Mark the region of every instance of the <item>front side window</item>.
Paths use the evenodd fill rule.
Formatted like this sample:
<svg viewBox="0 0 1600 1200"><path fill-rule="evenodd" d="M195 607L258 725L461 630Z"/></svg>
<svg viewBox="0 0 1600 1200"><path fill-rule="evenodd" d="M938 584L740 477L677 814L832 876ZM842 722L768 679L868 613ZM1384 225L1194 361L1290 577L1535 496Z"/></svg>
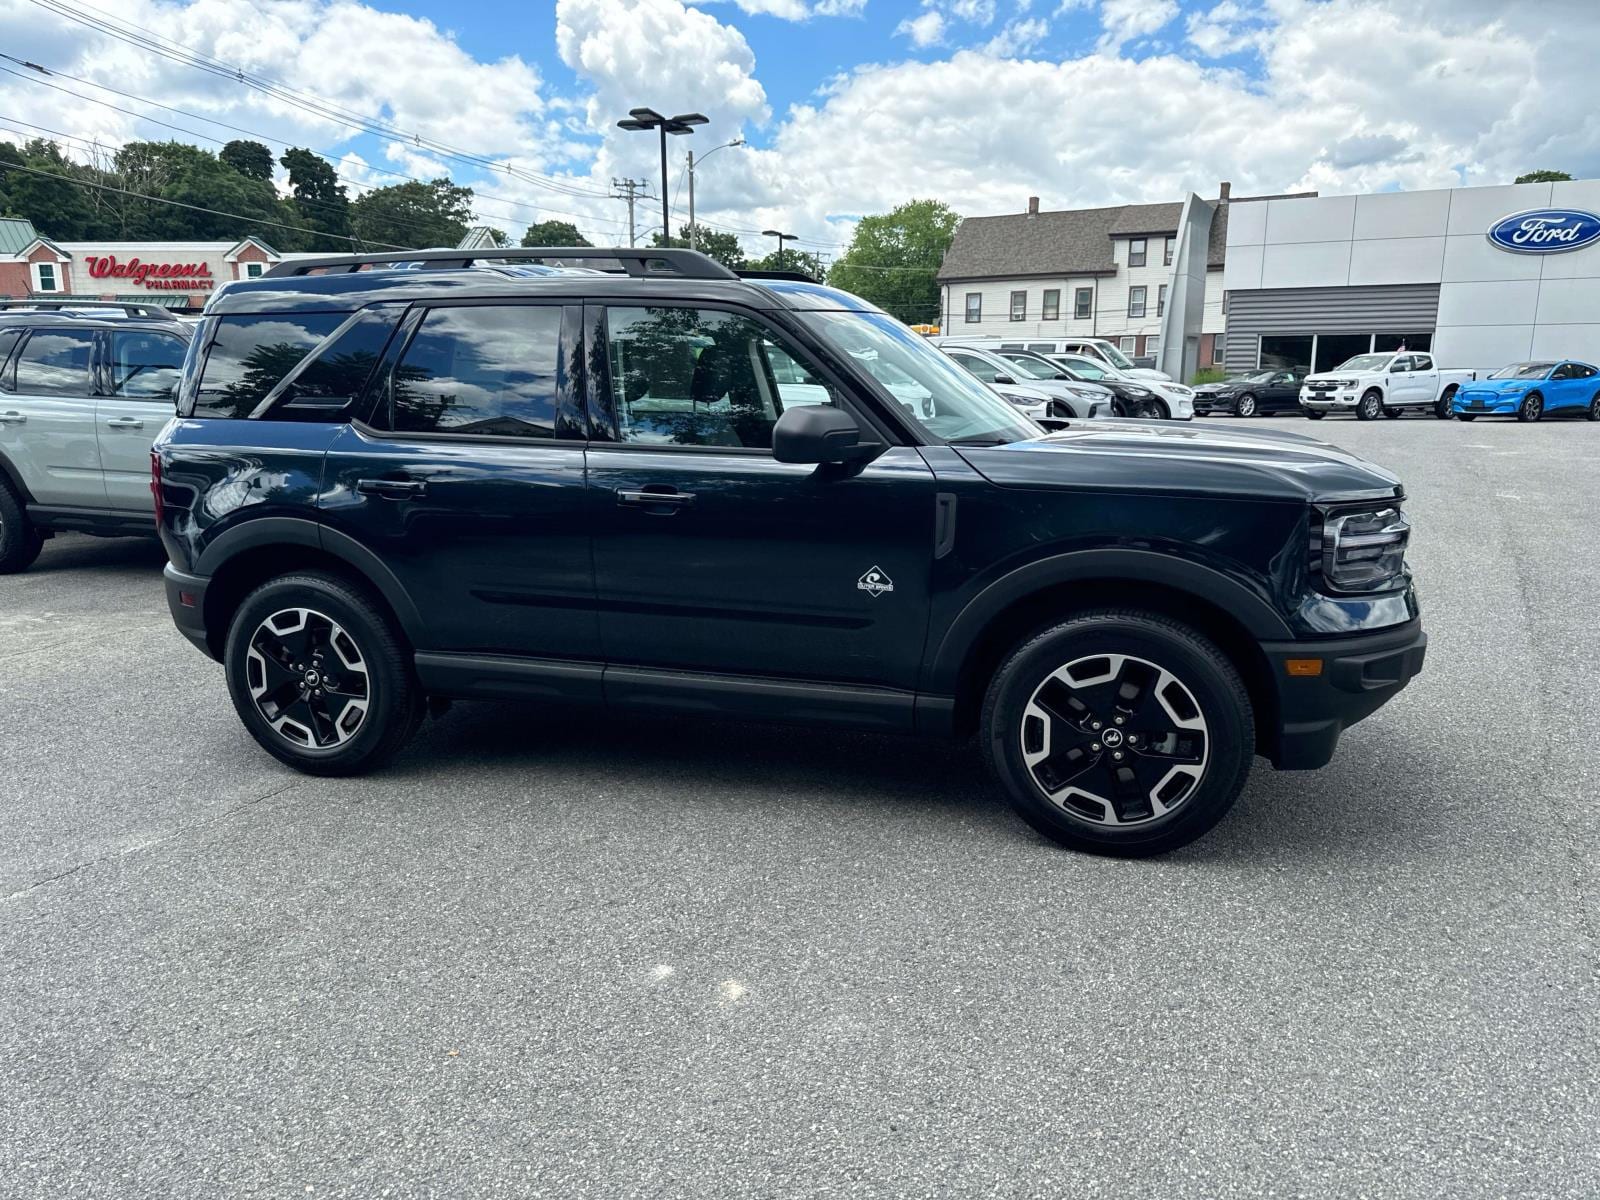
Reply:
<svg viewBox="0 0 1600 1200"><path fill-rule="evenodd" d="M1042 307L1042 321L1054 321L1060 318L1060 289L1048 289L1043 292Z"/></svg>
<svg viewBox="0 0 1600 1200"><path fill-rule="evenodd" d="M1433 365L1430 355L1413 355L1412 366L1413 371L1427 371L1433 369Z"/></svg>
<svg viewBox="0 0 1600 1200"><path fill-rule="evenodd" d="M1143 238L1129 239L1129 249L1128 266L1133 267L1145 267L1147 259L1147 240Z"/></svg>
<svg viewBox="0 0 1600 1200"><path fill-rule="evenodd" d="M1164 238L1163 265L1170 266L1174 260L1175 240L1173 236Z"/></svg>
<svg viewBox="0 0 1600 1200"><path fill-rule="evenodd" d="M1012 291L1010 295L1010 321L1023 321L1026 317L1026 302L1027 292L1023 291Z"/></svg>
<svg viewBox="0 0 1600 1200"><path fill-rule="evenodd" d="M1165 307L1168 289L1168 285L1163 284L1158 286L1158 293L1156 313L1158 317L1164 314Z"/></svg>
<svg viewBox="0 0 1600 1200"><path fill-rule="evenodd" d="M554 437L563 309L556 305L434 307L426 315L395 368L392 386L392 428L397 432L543 438Z"/></svg>
<svg viewBox="0 0 1600 1200"><path fill-rule="evenodd" d="M981 321L982 299L981 293L967 293L965 299L965 323L977 323Z"/></svg>
<svg viewBox="0 0 1600 1200"><path fill-rule="evenodd" d="M832 391L794 348L780 344L768 329L753 318L718 310L671 307L645 308L612 307L607 311L610 388L620 439L630 443L756 449L770 449L773 426L787 405L833 403Z"/></svg>
<svg viewBox="0 0 1600 1200"><path fill-rule="evenodd" d="M24 344L18 359L15 375L16 388L19 393L30 395L86 397L91 394L90 366L92 357L93 333L83 330L35 330Z"/></svg>
<svg viewBox="0 0 1600 1200"><path fill-rule="evenodd" d="M848 355L863 372L870 376L901 405L908 419L934 438L966 444L1000 444L1038 437L1041 428L902 323L880 312L797 312L796 317L842 356Z"/></svg>
<svg viewBox="0 0 1600 1200"><path fill-rule="evenodd" d="M133 330L125 331L117 330L111 334L111 387L113 396L130 398L161 398L174 396L187 346L181 339L167 334Z"/></svg>
<svg viewBox="0 0 1600 1200"><path fill-rule="evenodd" d="M60 291L56 265L51 263L36 264L37 290L42 293L53 293Z"/></svg>
<svg viewBox="0 0 1600 1200"><path fill-rule="evenodd" d="M1092 288L1079 288L1075 290L1074 309L1074 319L1088 319L1092 316L1093 296Z"/></svg>
<svg viewBox="0 0 1600 1200"><path fill-rule="evenodd" d="M1147 288L1143 286L1129 288L1128 314L1129 318L1142 318L1146 315L1147 295Z"/></svg>
<svg viewBox="0 0 1600 1200"><path fill-rule="evenodd" d="M215 322L191 413L195 417L246 419L304 357L348 318L347 313L284 314L220 317Z"/></svg>

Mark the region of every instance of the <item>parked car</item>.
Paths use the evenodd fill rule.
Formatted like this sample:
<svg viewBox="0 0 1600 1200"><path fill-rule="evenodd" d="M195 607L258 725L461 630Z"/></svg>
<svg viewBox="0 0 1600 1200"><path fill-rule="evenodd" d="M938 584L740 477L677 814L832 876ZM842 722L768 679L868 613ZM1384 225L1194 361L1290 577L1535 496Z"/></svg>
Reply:
<svg viewBox="0 0 1600 1200"><path fill-rule="evenodd" d="M1549 360L1513 364L1460 388L1453 398L1452 413L1457 419L1470 422L1481 415L1514 415L1522 422L1538 421L1546 414L1586 415L1590 421L1600 421L1600 370L1593 365L1575 360Z"/></svg>
<svg viewBox="0 0 1600 1200"><path fill-rule="evenodd" d="M1357 354L1330 372L1308 374L1300 390L1300 402L1308 417L1316 421L1331 412L1353 411L1358 419L1397 418L1407 411L1432 411L1436 417L1446 418L1451 414L1454 397L1462 385L1477 378L1472 370L1440 370L1429 353L1403 351Z"/></svg>
<svg viewBox="0 0 1600 1200"><path fill-rule="evenodd" d="M1238 376L1216 383L1200 385L1195 388L1195 415L1209 415L1214 412L1228 412L1240 417L1250 417L1263 413L1301 412L1300 391L1304 374L1290 370L1265 370Z"/></svg>
<svg viewBox="0 0 1600 1200"><path fill-rule="evenodd" d="M1049 404L1053 400L1068 407L1068 417L1091 418L1111 415L1113 399L1111 391L1093 384L1081 384L1068 379L1044 378L1043 373L1026 370L991 351L964 345L944 344L940 348L964 369L996 390L1036 419L1051 415Z"/></svg>
<svg viewBox="0 0 1600 1200"><path fill-rule="evenodd" d="M108 536L155 535L149 473L152 438L174 414L175 385L193 330L159 307L88 302L22 302L0 303L0 573L22 572L36 560L44 541L62 529Z"/></svg>
<svg viewBox="0 0 1600 1200"><path fill-rule="evenodd" d="M1029 351L1003 350L996 354L1030 379L1050 379L1072 383L1102 391L1109 400L1111 416L1154 418L1164 415L1164 409L1149 388L1113 379L1104 371L1096 372L1101 378L1092 379L1072 371L1062 364L1046 356Z"/></svg>
<svg viewBox="0 0 1600 1200"><path fill-rule="evenodd" d="M1000 337L994 335L974 336L947 335L932 339L937 343L949 342L1006 350L1028 350L1048 355L1075 354L1091 358L1134 378L1171 382L1171 376L1153 368L1139 366L1112 341L1095 337L1035 338L1024 339Z"/></svg>
<svg viewBox="0 0 1600 1200"><path fill-rule="evenodd" d="M1257 752L1285 770L1325 765L1344 730L1394 696L1421 667L1426 641L1405 556L1410 534L1398 479L1348 453L1283 431L1088 420L1051 436L891 316L838 289L786 280L748 280L686 249L561 250L622 269L605 276L509 276L456 251L414 252L430 269L388 273L377 254L290 260L212 300L153 463L170 610L180 631L220 663L238 716L265 750L302 772L340 776L379 767L449 698L532 699L707 721L757 718L979 740L1001 791L1035 829L1071 847L1136 857L1183 845L1212 827L1238 796ZM786 406L768 365L776 347L830 398ZM882 383L889 366L933 397L908 406Z"/></svg>
<svg viewBox="0 0 1600 1200"><path fill-rule="evenodd" d="M1072 354L1053 354L1048 356L1053 361L1064 366L1077 378L1090 379L1103 385L1122 384L1141 388L1153 393L1156 399L1155 410L1147 415L1164 419L1189 420L1194 416L1194 394L1191 388L1164 380L1132 375L1099 360Z"/></svg>

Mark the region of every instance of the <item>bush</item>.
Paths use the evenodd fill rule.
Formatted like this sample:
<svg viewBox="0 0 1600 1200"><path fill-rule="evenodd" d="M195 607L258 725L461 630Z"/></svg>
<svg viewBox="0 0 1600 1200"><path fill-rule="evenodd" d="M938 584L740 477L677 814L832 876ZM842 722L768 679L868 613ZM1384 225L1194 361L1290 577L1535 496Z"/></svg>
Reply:
<svg viewBox="0 0 1600 1200"><path fill-rule="evenodd" d="M1228 374L1224 367L1207 367L1197 371L1190 381L1190 386L1196 386L1224 381Z"/></svg>

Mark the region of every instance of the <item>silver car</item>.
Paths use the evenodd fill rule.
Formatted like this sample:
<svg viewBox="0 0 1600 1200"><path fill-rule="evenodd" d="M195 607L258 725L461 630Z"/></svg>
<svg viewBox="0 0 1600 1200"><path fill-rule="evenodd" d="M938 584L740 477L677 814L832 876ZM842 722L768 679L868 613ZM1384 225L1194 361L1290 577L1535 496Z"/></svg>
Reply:
<svg viewBox="0 0 1600 1200"><path fill-rule="evenodd" d="M1017 367L992 351L968 346L943 344L940 348L971 374L987 384L1034 419L1050 415L1050 401L1058 401L1065 405L1070 416L1077 418L1112 416L1113 395L1109 390L1095 385L1066 380L1023 378Z"/></svg>

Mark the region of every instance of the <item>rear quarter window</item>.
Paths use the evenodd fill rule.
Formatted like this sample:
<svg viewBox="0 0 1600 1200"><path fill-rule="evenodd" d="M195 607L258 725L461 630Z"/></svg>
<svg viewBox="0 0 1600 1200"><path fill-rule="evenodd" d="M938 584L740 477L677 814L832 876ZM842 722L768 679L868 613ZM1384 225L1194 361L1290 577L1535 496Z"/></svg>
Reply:
<svg viewBox="0 0 1600 1200"><path fill-rule="evenodd" d="M203 364L191 416L245 419L314 348L349 318L349 313L320 312L305 314L268 314L218 317Z"/></svg>

